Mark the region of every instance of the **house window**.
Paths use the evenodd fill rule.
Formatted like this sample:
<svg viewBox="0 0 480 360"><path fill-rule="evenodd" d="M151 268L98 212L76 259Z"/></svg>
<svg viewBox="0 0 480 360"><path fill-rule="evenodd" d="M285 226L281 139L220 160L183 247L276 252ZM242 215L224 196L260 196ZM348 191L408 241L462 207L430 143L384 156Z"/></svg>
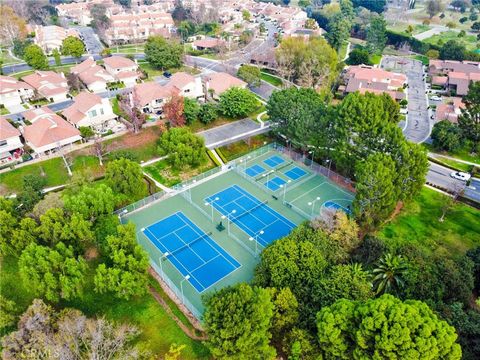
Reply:
<svg viewBox="0 0 480 360"><path fill-rule="evenodd" d="M88 115L90 118L95 117L97 116L97 112L96 110L92 110L88 112Z"/></svg>
<svg viewBox="0 0 480 360"><path fill-rule="evenodd" d="M184 93L189 93L190 91L190 89L186 89L185 88Z"/></svg>
<svg viewBox="0 0 480 360"><path fill-rule="evenodd" d="M100 114L103 115L104 115L104 111L102 107L100 110Z"/></svg>
<svg viewBox="0 0 480 360"><path fill-rule="evenodd" d="M3 146L7 144L7 141L5 140L0 140L0 146Z"/></svg>

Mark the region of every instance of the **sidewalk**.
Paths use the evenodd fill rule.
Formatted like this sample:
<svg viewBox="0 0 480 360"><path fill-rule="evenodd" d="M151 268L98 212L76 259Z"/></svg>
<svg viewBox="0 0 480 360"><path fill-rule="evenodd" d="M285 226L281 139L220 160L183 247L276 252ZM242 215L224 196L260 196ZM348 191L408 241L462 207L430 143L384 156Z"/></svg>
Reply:
<svg viewBox="0 0 480 360"><path fill-rule="evenodd" d="M480 163L471 162L446 155L435 153L430 152L429 151L428 156L441 160L441 158L442 158L454 161L465 164L475 166L480 167Z"/></svg>

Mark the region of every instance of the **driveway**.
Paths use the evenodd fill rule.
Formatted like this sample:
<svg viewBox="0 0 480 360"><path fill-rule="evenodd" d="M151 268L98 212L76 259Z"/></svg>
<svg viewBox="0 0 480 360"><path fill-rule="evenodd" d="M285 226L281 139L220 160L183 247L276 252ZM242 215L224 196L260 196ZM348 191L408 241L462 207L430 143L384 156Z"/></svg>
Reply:
<svg viewBox="0 0 480 360"><path fill-rule="evenodd" d="M103 46L98 37L95 33L91 27L81 26L72 26L72 28L73 28L79 32L85 45L86 49L89 54L99 54L103 50Z"/></svg>
<svg viewBox="0 0 480 360"><path fill-rule="evenodd" d="M408 98L408 108L407 123L402 125L402 129L406 138L411 141L417 143L421 143L428 139L430 135L432 124L429 117L428 107L424 77L423 65L420 61L408 58L389 56L385 56L382 60L381 67L387 70L406 74L408 81L407 100Z"/></svg>
<svg viewBox="0 0 480 360"><path fill-rule="evenodd" d="M19 105L15 104L17 105L5 105L6 109L12 114L14 114L20 112L26 111L26 110L21 104Z"/></svg>
<svg viewBox="0 0 480 360"><path fill-rule="evenodd" d="M237 121L222 126L216 127L199 133L197 134L204 138L207 148L213 148L225 145L229 143L243 139L269 130L268 127L261 128L260 124L250 119L245 119Z"/></svg>

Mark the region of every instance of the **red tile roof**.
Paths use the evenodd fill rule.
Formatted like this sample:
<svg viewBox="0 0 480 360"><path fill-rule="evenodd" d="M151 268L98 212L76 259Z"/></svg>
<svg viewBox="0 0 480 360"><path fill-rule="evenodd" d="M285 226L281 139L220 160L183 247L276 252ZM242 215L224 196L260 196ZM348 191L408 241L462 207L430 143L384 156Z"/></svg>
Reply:
<svg viewBox="0 0 480 360"><path fill-rule="evenodd" d="M232 87L246 87L247 83L227 73L219 72L218 73L208 74L205 78L208 83L208 88L213 90L215 94L219 95L227 90Z"/></svg>
<svg viewBox="0 0 480 360"><path fill-rule="evenodd" d="M98 104L101 104L102 100L100 96L94 94L87 91L84 91L79 94L73 99L74 103L69 107L64 110L62 114L64 115L69 122L75 124L84 119L89 109Z"/></svg>
<svg viewBox="0 0 480 360"><path fill-rule="evenodd" d="M20 136L20 131L10 124L5 117L1 116L0 117L0 140L5 140L13 137Z"/></svg>

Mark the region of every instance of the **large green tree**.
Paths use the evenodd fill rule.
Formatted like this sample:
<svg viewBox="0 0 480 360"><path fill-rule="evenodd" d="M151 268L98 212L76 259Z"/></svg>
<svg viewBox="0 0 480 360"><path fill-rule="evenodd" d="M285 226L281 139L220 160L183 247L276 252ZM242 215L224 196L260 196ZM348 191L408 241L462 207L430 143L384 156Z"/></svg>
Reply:
<svg viewBox="0 0 480 360"><path fill-rule="evenodd" d="M73 36L67 36L62 42L61 51L62 55L68 55L79 58L80 57L85 53L85 46L83 42L77 37Z"/></svg>
<svg viewBox="0 0 480 360"><path fill-rule="evenodd" d="M448 41L441 47L440 52L440 59L445 60L453 60L462 61L465 59L466 53L466 49L464 45L460 42L454 39Z"/></svg>
<svg viewBox="0 0 480 360"><path fill-rule="evenodd" d="M197 120L200 111L200 107L197 101L193 99L185 97L183 100L184 104L183 105L183 109L185 120L187 125L190 125Z"/></svg>
<svg viewBox="0 0 480 360"><path fill-rule="evenodd" d="M401 289L404 287L404 278L408 270L408 262L400 255L395 255L388 253L378 261L372 272L374 288L377 294L389 293L394 294L399 294Z"/></svg>
<svg viewBox="0 0 480 360"><path fill-rule="evenodd" d="M149 265L148 256L141 246L137 244L135 226L132 222L125 225L119 225L117 228L117 234L107 236L106 241L107 252L106 250L107 261L99 265L94 278L95 290L100 293L112 292L117 298L128 299L134 296L138 296L142 295L146 292L148 279L147 274L147 270Z"/></svg>
<svg viewBox="0 0 480 360"><path fill-rule="evenodd" d="M332 47L333 48L338 51L344 42L347 41L350 35L350 32L352 25L351 21L342 14L338 13L338 14L334 15L330 21L329 20L328 31L326 35L326 38Z"/></svg>
<svg viewBox="0 0 480 360"><path fill-rule="evenodd" d="M434 125L432 131L431 136L432 140L432 144L436 149L444 151L453 151L459 148L461 144L462 136L461 130L458 125L454 124L447 120L442 120Z"/></svg>
<svg viewBox="0 0 480 360"><path fill-rule="evenodd" d="M458 124L463 133L464 137L473 141L475 149L477 147L480 141L480 82L470 82L469 89L467 95L463 99L465 106L462 110L462 112L458 120Z"/></svg>
<svg viewBox="0 0 480 360"><path fill-rule="evenodd" d="M85 260L79 256L77 257L72 246L67 246L61 242L51 248L36 244L31 244L27 246L20 257L18 262L20 275L26 288L29 288L37 296L41 296L52 302L57 302L61 299L69 300L77 297L81 295L86 273L87 267Z"/></svg>
<svg viewBox="0 0 480 360"><path fill-rule="evenodd" d="M382 54L383 51L386 45L387 40L386 31L386 22L382 16L375 16L371 21L367 29L367 38L366 36L367 43L367 47L368 51L372 54Z"/></svg>
<svg viewBox="0 0 480 360"><path fill-rule="evenodd" d="M168 155L167 161L175 167L180 168L187 166L191 166L195 167L205 163L207 159L204 139L193 133L187 128L173 128L168 131L164 132L158 141L158 150L161 155Z"/></svg>
<svg viewBox="0 0 480 360"><path fill-rule="evenodd" d="M390 295L383 295L382 297L364 302L347 300L343 299L328 307L323 308L317 315L318 338L324 357L328 359L412 359L449 359L453 360L462 358L460 345L456 343L457 335L454 328L444 321L439 319L425 303L413 300L402 301Z"/></svg>
<svg viewBox="0 0 480 360"><path fill-rule="evenodd" d="M247 116L250 113L254 111L258 104L258 101L253 93L247 89L236 87L232 87L220 95L219 104L219 111L225 116L232 118L239 118Z"/></svg>
<svg viewBox="0 0 480 360"><path fill-rule="evenodd" d="M115 193L124 195L130 200L135 200L144 197L147 192L145 183L143 179L143 174L142 169L139 164L130 160L122 158L109 162L106 167L105 180Z"/></svg>
<svg viewBox="0 0 480 360"><path fill-rule="evenodd" d="M101 184L97 186L85 186L74 194L65 197L64 201L66 209L73 213L76 212L82 215L85 219L93 222L96 219L100 216L112 213L114 209L116 198L111 188L104 184Z"/></svg>
<svg viewBox="0 0 480 360"><path fill-rule="evenodd" d="M183 50L183 46L174 40L168 40L160 36L152 36L147 39L144 52L146 56L145 59L155 68L163 70L180 67L182 64Z"/></svg>
<svg viewBox="0 0 480 360"><path fill-rule="evenodd" d="M25 48L24 53L24 59L26 63L34 69L43 70L47 69L49 67L48 60L42 49L37 44L32 44Z"/></svg>
<svg viewBox="0 0 480 360"><path fill-rule="evenodd" d="M257 287L252 287L245 283L241 283L235 286L224 288L205 299L204 323L209 338L207 344L214 358L219 359L275 359L275 350L269 345L270 335L269 330L274 307L268 290Z"/></svg>
<svg viewBox="0 0 480 360"><path fill-rule="evenodd" d="M362 162L358 162L356 168L356 196L353 205L354 213L358 221L363 225L367 227L374 227L379 225L390 216L396 205L398 198L395 189L395 164L389 155L378 153L368 156L366 160Z"/></svg>
<svg viewBox="0 0 480 360"><path fill-rule="evenodd" d="M250 65L242 65L239 69L237 73L237 76L246 82L250 85L256 86L260 85L261 81L261 75L260 68L256 66Z"/></svg>

